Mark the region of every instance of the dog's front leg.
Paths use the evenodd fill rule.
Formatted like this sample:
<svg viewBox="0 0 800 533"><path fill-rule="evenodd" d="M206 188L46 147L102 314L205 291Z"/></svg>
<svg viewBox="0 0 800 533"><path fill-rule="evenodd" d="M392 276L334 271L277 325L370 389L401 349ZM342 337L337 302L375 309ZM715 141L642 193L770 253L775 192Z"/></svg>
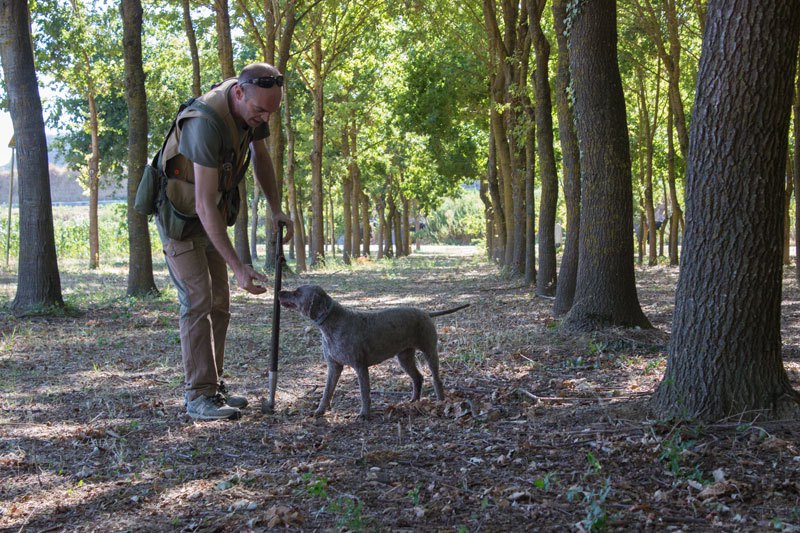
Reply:
<svg viewBox="0 0 800 533"><path fill-rule="evenodd" d="M326 383L321 400L317 409L314 413L314 416L320 416L324 414L326 410L330 408L331 400L336 386L343 370L343 366L335 361L331 357L326 357L328 368Z"/></svg>
<svg viewBox="0 0 800 533"><path fill-rule="evenodd" d="M369 420L370 416L370 405L371 401L370 396L370 385L368 368L365 364L364 366L358 366L354 367L357 374L360 389L361 399L361 410L358 417L362 420Z"/></svg>

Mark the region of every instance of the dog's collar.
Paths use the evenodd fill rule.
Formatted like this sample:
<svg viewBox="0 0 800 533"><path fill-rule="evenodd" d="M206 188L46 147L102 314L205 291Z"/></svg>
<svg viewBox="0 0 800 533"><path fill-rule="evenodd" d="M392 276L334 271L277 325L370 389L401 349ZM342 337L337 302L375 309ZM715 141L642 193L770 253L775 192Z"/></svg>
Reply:
<svg viewBox="0 0 800 533"><path fill-rule="evenodd" d="M322 314L322 315L315 319L314 320L314 321L317 326L321 326L323 322L325 322L334 308L334 302L331 302L331 304Z"/></svg>

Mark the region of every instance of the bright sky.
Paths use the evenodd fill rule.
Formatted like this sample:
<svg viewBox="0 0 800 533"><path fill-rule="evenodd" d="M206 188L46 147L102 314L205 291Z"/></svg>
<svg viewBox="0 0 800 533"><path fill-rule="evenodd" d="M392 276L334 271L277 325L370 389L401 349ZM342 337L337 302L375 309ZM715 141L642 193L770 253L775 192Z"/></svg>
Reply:
<svg viewBox="0 0 800 533"><path fill-rule="evenodd" d="M9 114L5 111L0 111L0 167L4 166L10 162L11 156L11 150L8 146L13 132L12 122Z"/></svg>

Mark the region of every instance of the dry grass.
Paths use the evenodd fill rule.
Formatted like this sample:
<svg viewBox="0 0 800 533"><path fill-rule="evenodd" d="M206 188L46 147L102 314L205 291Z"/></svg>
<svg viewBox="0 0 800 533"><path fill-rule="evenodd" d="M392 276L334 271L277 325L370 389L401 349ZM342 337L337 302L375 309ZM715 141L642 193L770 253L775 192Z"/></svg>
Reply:
<svg viewBox="0 0 800 533"><path fill-rule="evenodd" d="M663 370L677 270L666 266L638 270L640 300L656 331L614 330L574 338L560 334L552 317L550 304L516 282L501 280L495 268L478 257L432 247L401 261L358 264L283 280L286 289L307 282L319 283L343 304L368 309L404 303L435 310L470 301L465 311L437 319L447 401L433 402L427 373L423 401L409 405L410 382L394 361L372 368L373 420L365 424L356 420L359 402L354 372L345 370L331 409L322 420L310 418L325 380L317 330L295 314L283 313L277 415L261 415L256 404L266 392L272 298L235 293L225 378L235 392L245 392L255 405L237 422L194 422L184 414L174 291L167 289L161 298L134 301L119 296L125 285L124 267L86 273L80 264L62 265L62 285L78 315L19 319L5 313L0 319L0 528L10 531L259 531L274 527L302 530L498 531L592 529L749 531L797 528L800 523L800 446L796 424L737 425L736 421L712 427L671 426L652 418L646 403ZM785 289L784 336L786 366L796 385L800 380L798 287L787 275ZM13 276L0 277L0 299L13 297ZM168 284L163 266L158 272L159 287Z"/></svg>

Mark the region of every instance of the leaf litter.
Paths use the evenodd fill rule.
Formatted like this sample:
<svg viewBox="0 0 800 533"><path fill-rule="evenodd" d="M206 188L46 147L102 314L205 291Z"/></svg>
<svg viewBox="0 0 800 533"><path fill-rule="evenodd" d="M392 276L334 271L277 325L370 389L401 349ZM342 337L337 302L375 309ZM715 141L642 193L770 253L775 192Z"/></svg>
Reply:
<svg viewBox="0 0 800 533"><path fill-rule="evenodd" d="M256 406L265 395L271 331L271 297L254 298L235 291L224 376L231 391L248 395L252 405L238 422L195 422L184 414L175 293L139 301L108 295L106 287L124 287L121 273L82 277L80 265L66 266L65 284L99 289L77 317L19 318L1 314L0 386L0 529L12 531L262 531L269 530L516 531L541 530L730 531L797 530L800 526L800 443L796 421L741 423L734 419L705 427L660 421L647 404L664 371L677 269L664 266L636 269L640 301L656 327L653 331L614 329L574 337L560 333L551 312L552 300L536 298L532 289L501 277L495 266L479 257L450 254L447 249L427 248L411 257L390 262L360 261L353 267L283 278L286 289L305 283L318 283L345 305L368 310L398 304L435 310L471 302L468 309L436 319L446 400L434 401L425 364L423 399L410 404L411 382L393 360L371 368L373 420L358 421L359 394L354 372L345 369L330 411L321 419L311 417L324 385L325 371L317 330L293 313L282 313L279 379L275 415L262 415ZM800 378L799 291L788 267L784 285L783 341L785 365L796 387ZM12 294L14 279L2 278L2 291ZM156 272L159 286L168 286L164 268Z"/></svg>

